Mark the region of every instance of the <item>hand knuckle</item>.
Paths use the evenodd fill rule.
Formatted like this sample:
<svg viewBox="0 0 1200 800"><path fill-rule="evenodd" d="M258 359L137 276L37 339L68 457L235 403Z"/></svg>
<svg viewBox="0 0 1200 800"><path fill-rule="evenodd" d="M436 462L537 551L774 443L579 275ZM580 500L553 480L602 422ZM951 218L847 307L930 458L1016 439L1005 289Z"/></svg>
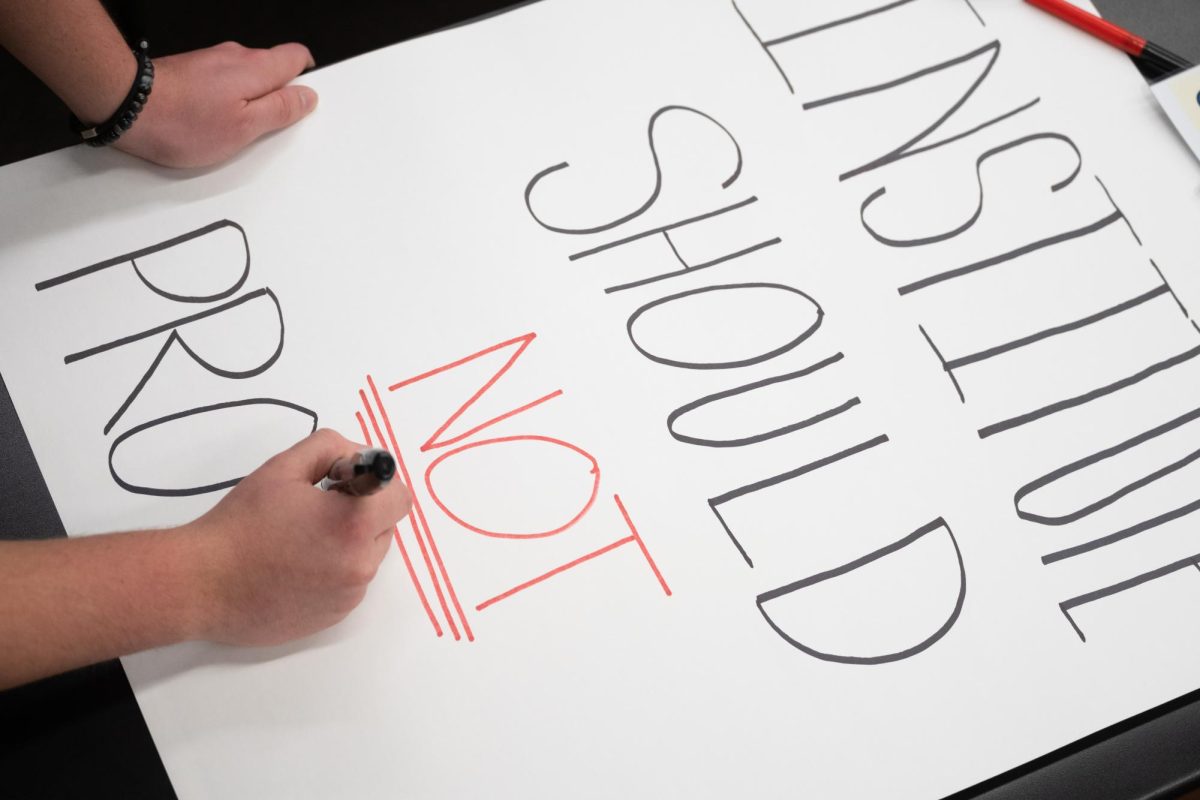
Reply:
<svg viewBox="0 0 1200 800"><path fill-rule="evenodd" d="M330 428L326 427L322 427L313 432L311 436L315 441L322 445L328 445L337 444L342 437L337 432Z"/></svg>
<svg viewBox="0 0 1200 800"><path fill-rule="evenodd" d="M244 107L241 113L235 119L232 126L232 133L235 140L247 142L253 139L258 132L259 124L252 113L248 113Z"/></svg>
<svg viewBox="0 0 1200 800"><path fill-rule="evenodd" d="M269 457L259 468L261 470L270 471L278 468L280 464L285 462L287 459L287 451L280 451Z"/></svg>
<svg viewBox="0 0 1200 800"><path fill-rule="evenodd" d="M376 574L377 566L360 557L354 559L346 566L345 577L348 584L355 587L363 587L370 583Z"/></svg>

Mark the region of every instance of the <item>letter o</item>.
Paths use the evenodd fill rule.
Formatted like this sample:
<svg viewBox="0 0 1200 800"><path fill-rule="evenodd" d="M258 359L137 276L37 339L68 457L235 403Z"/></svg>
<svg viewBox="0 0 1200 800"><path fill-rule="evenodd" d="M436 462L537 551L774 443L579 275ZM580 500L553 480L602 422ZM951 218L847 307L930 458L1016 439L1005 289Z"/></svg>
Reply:
<svg viewBox="0 0 1200 800"><path fill-rule="evenodd" d="M636 350L651 361L669 366L690 369L727 369L748 366L764 362L792 350L814 334L822 323L824 311L814 298L799 290L783 284L754 282L746 283L707 286L666 296L642 305L629 317L626 325L628 337ZM647 312L685 298L715 292L732 292L746 290L768 290L784 292L798 296L812 306L812 321L793 338L769 350L748 357L716 362L700 362L671 358L653 353L639 343L633 331L635 323Z"/></svg>
<svg viewBox="0 0 1200 800"><path fill-rule="evenodd" d="M115 453L124 442L147 430L190 417L232 408L260 405L275 406L299 412L312 420L310 433L316 430L318 419L316 412L293 403L271 398L256 398L221 403L195 408L161 417L138 425L119 435L113 442L108 455L109 471L115 482L125 490L135 494L166 497L177 497L192 496L226 489L236 485L244 476L224 480L200 486L174 489L136 485L125 480L117 472L113 463Z"/></svg>
<svg viewBox="0 0 1200 800"><path fill-rule="evenodd" d="M425 471L425 482L426 488L437 507L459 525L473 532L489 537L515 539L529 539L549 537L567 530L587 514L594 503L598 493L600 481L600 470L597 460L590 454L573 444L551 437L532 435L518 435L483 440L458 447L443 454L433 461ZM545 530L519 533L495 531L467 521L449 509L433 485L432 476L437 467L453 456L477 448L515 442L538 442L565 448L583 457L590 466L589 472L594 476L587 499L581 508L566 522Z"/></svg>

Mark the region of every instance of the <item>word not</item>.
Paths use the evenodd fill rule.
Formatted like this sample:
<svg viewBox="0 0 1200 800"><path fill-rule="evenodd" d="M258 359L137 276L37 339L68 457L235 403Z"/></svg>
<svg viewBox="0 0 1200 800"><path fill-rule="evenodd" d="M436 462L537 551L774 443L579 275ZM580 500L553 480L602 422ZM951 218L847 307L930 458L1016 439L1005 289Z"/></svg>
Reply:
<svg viewBox="0 0 1200 800"><path fill-rule="evenodd" d="M556 389L493 414L482 411L490 402L489 394L517 364L538 336L531 332L495 344L435 368L387 385L385 395L370 374L358 395L362 408L355 416L365 441L392 451L404 480L413 492L413 507L405 532L398 525L393 532L412 585L436 635L443 636L443 620L455 640L476 638L452 578L438 538L444 535L461 558L486 565L490 579L511 576L503 589L485 594L473 606L479 613L545 582L607 555L636 550L666 596L672 593L618 492L602 491L602 472L598 460L581 446L565 438L547 433L494 433L504 424L538 425L539 411L552 401L562 405L563 389ZM467 512L437 487L439 472L485 452L506 459L510 469L535 474L549 474L564 456L583 466L586 486L574 508L551 510L562 517L532 529L500 528L467 518ZM429 428L397 431L387 408L408 398L427 415ZM548 505L550 487L542 484L526 495L490 500L536 510ZM461 403L445 386L463 373L476 376L481 368L487 378ZM549 546L565 536L580 544L571 557L546 568ZM472 515L486 514L488 502L476 501L470 508ZM484 540L505 541L503 549L484 549ZM472 424L462 421L477 411L485 416ZM489 359L502 362L488 375ZM477 576L468 589L481 582Z"/></svg>

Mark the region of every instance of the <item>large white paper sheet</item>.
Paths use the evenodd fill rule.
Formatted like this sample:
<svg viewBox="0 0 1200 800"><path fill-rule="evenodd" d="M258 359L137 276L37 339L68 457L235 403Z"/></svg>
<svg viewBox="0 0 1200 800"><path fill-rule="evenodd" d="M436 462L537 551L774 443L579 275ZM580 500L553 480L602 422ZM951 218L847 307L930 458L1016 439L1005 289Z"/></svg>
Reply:
<svg viewBox="0 0 1200 800"><path fill-rule="evenodd" d="M344 624L310 640L267 651L188 644L124 660L170 778L182 797L931 797L964 788L1199 685L1197 475L1200 344L1196 166L1123 56L1062 31L1019 2L790 3L773 0L546 1L481 23L405 44L312 75L319 112L219 169L183 176L79 147L0 170L0 367L69 533L186 522L218 500L219 487L320 423L399 452L419 503L361 608Z"/></svg>

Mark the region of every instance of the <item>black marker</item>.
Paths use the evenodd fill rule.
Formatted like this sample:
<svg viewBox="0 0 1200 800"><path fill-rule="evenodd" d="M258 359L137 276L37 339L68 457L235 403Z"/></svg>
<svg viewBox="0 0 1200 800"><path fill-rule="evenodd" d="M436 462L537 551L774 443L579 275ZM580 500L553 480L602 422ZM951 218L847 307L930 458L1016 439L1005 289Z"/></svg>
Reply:
<svg viewBox="0 0 1200 800"><path fill-rule="evenodd" d="M339 459L331 466L326 476L316 485L322 490L337 490L353 496L367 496L386 486L395 474L396 466L393 456L384 449L363 449L352 456Z"/></svg>

